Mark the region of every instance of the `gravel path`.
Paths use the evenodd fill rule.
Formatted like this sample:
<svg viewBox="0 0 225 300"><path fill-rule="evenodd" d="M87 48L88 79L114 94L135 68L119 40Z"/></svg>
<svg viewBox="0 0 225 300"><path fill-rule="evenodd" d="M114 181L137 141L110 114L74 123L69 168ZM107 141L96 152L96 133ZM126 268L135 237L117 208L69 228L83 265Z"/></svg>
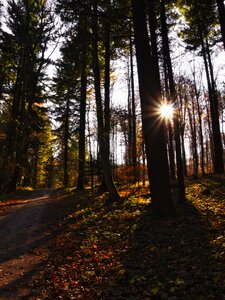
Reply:
<svg viewBox="0 0 225 300"><path fill-rule="evenodd" d="M53 229L49 223L48 211L55 199L49 191L38 191L30 194L29 198L4 202L0 207L0 300L11 299L31 299L29 284L31 283L32 279L44 266L47 262L49 254L48 245L54 235Z"/></svg>

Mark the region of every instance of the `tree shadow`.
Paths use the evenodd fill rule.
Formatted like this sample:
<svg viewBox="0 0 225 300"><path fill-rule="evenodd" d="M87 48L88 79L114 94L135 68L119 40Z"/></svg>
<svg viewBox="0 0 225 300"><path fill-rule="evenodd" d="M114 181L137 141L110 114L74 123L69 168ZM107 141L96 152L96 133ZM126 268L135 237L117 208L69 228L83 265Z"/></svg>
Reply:
<svg viewBox="0 0 225 300"><path fill-rule="evenodd" d="M42 262L38 264L28 272L18 277L14 280L0 288L0 299L30 299L36 299L32 297L35 297L39 292L40 286L31 285L31 278L43 270L48 261L48 259L42 261Z"/></svg>
<svg viewBox="0 0 225 300"><path fill-rule="evenodd" d="M150 208L142 217L135 232L131 238L127 252L123 262L124 270L125 275L121 278L107 291L102 299L138 299L169 299L173 300L180 299L224 299L224 290L220 283L219 277L221 273L216 264L215 254L212 247L210 237L210 229L206 221L197 209L189 202L181 205L180 213L178 217L171 219L162 220L154 218Z"/></svg>

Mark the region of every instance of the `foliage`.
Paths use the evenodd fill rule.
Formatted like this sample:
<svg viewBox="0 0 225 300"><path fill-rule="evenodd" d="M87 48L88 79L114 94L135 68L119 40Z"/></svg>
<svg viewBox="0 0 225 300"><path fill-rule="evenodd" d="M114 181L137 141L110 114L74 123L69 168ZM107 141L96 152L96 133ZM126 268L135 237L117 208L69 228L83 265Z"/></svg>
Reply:
<svg viewBox="0 0 225 300"><path fill-rule="evenodd" d="M0 56L1 70L0 96L3 104L1 111L7 117L4 121L5 144L3 148L3 155L4 159L1 165L1 188L9 191L15 189L17 184L22 182L28 171L30 165L35 173L35 166L29 162L30 157L29 155L35 152L38 140L37 138L43 129L45 121L46 111L43 104L46 97L43 84L45 78L44 69L49 62L45 57L45 53L52 38L53 28L53 16L47 1L8 1L7 10L7 18L6 20L7 30L1 30Z"/></svg>
<svg viewBox="0 0 225 300"><path fill-rule="evenodd" d="M180 34L184 39L187 49L191 50L195 50L201 47L201 41L203 37L208 38L214 39L219 35L215 31L215 25L217 20L215 10L215 5L213 0L209 0L202 2L185 0L187 1L178 1L181 11L186 21L185 28L181 30Z"/></svg>

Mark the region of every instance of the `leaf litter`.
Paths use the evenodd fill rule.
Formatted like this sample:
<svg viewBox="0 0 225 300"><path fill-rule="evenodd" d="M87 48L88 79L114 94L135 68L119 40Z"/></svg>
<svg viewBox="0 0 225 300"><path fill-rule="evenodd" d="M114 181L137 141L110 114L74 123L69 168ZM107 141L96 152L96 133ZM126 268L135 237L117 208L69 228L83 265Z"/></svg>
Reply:
<svg viewBox="0 0 225 300"><path fill-rule="evenodd" d="M161 220L154 217L151 211L150 200L146 197L147 189L127 187L119 192L124 195L121 202L116 204L109 208L104 205L106 195L91 194L85 191L81 200L77 191L65 197L66 206L70 208L62 219L60 234L56 237L51 250L52 254L42 276L36 278L35 285L39 287L39 298L33 299L101 299L105 300L122 299L167 299L171 300L186 299L224 299L225 291L225 277L224 273L225 243L224 233L225 227L224 191L225 183L225 176L207 176L198 180L187 180L187 202L180 206L178 216L174 218Z"/></svg>

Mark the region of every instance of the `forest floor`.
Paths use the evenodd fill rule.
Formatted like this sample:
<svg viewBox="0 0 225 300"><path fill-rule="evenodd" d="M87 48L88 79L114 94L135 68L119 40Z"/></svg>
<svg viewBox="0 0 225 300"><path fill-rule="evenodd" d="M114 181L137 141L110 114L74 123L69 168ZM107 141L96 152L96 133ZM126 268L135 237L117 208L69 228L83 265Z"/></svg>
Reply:
<svg viewBox="0 0 225 300"><path fill-rule="evenodd" d="M207 176L201 178L187 181L187 202L179 206L179 214L175 218L161 220L154 217L151 211L148 189L131 186L124 186L120 188L121 202L111 206L105 206L106 194L92 194L88 192L69 191L59 192L42 191L22 193L0 203L0 299L44 299L123 300L164 299L172 300L189 299L210 299L221 300L225 298L225 176Z"/></svg>

